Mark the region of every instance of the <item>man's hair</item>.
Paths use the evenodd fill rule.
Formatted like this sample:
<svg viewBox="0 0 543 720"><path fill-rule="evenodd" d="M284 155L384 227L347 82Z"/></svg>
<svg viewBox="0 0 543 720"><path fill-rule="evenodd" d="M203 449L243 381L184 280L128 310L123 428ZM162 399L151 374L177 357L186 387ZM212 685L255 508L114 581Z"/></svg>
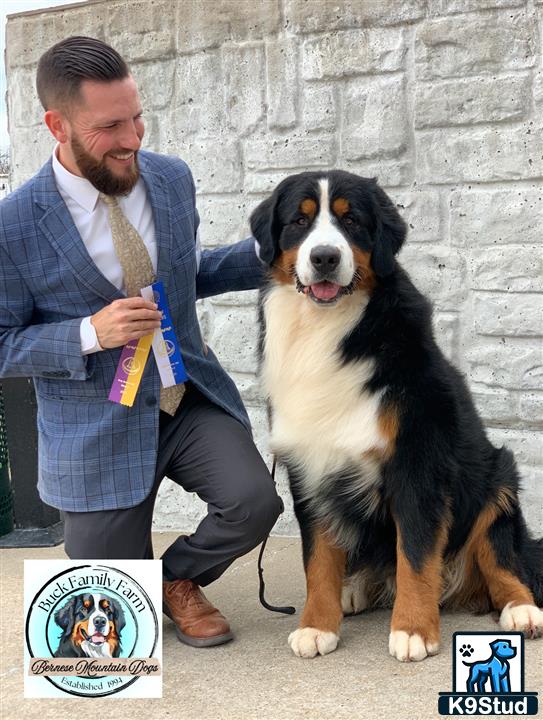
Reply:
<svg viewBox="0 0 543 720"><path fill-rule="evenodd" d="M72 101L78 98L82 81L87 80L107 82L126 78L130 72L127 64L116 50L98 39L81 36L72 36L61 41L53 46L42 55L38 64L36 83L39 98L45 110L55 108L66 109Z"/></svg>

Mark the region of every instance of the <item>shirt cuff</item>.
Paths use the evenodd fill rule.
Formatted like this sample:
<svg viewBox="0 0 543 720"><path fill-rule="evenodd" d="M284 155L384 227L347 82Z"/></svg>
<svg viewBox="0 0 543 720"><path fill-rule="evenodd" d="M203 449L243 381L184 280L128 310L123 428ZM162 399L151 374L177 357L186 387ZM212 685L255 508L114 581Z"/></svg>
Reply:
<svg viewBox="0 0 543 720"><path fill-rule="evenodd" d="M81 350L82 356L103 350L99 343L95 329L91 322L91 316L87 316L81 321L80 330Z"/></svg>

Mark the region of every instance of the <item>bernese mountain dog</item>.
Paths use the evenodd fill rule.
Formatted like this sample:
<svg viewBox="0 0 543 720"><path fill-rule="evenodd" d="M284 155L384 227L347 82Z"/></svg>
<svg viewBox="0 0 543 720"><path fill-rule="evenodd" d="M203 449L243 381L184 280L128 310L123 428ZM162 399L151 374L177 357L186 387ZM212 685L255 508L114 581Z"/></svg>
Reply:
<svg viewBox="0 0 543 720"><path fill-rule="evenodd" d="M121 649L120 638L121 632L125 624L125 618L120 603L115 599L101 593L82 593L73 596L55 613L54 618L56 623L63 631L53 657L91 657L96 658L119 657Z"/></svg>
<svg viewBox="0 0 543 720"><path fill-rule="evenodd" d="M543 628L543 542L529 535L519 504L519 479L511 451L490 444L463 377L446 359L433 338L430 303L415 287L395 258L406 237L406 224L377 182L342 171L300 173L286 178L251 214L251 228L270 274L259 298L259 370L269 407L272 451L287 468L295 512L301 531L308 595L299 626L288 638L295 655L309 658L336 649L343 615L374 607L393 607L388 649L399 661L418 661L439 651L440 607L500 612L500 627L536 637Z"/></svg>

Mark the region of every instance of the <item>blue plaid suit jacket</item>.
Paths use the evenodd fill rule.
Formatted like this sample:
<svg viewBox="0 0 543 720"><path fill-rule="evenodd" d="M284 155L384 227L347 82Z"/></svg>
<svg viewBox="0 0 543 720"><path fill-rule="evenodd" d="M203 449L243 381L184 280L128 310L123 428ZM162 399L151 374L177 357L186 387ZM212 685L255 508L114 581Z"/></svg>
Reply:
<svg viewBox="0 0 543 720"><path fill-rule="evenodd" d="M33 376L38 403L39 459L39 492L43 502L66 511L89 511L131 507L143 501L153 485L157 457L160 379L154 358L150 356L132 409L107 400L122 348L81 356L79 325L82 319L124 295L103 276L90 258L56 186L50 160L34 177L0 203L0 377ZM197 319L194 300L224 292L258 287L263 279L263 267L256 255L252 238L214 251L203 251L198 274L194 239L199 220L195 205L195 188L189 168L181 159L140 151L140 167L153 211L158 253L157 278L164 282L175 327L189 378L212 402L220 406L250 429L249 421L238 391L210 349L206 352Z"/></svg>

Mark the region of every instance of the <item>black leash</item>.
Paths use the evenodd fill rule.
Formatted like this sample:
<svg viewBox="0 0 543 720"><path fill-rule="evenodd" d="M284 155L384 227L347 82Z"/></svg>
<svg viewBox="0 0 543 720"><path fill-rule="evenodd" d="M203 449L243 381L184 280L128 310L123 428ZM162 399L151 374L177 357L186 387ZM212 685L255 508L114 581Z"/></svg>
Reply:
<svg viewBox="0 0 543 720"><path fill-rule="evenodd" d="M287 614L294 614L296 611L293 606L275 606L268 604L264 597L265 585L263 575L262 560L265 548L269 536L269 534L263 542L259 553L258 562L259 586L259 598L262 605L267 609L271 611ZM274 456L271 474L272 477L275 481L276 459Z"/></svg>

